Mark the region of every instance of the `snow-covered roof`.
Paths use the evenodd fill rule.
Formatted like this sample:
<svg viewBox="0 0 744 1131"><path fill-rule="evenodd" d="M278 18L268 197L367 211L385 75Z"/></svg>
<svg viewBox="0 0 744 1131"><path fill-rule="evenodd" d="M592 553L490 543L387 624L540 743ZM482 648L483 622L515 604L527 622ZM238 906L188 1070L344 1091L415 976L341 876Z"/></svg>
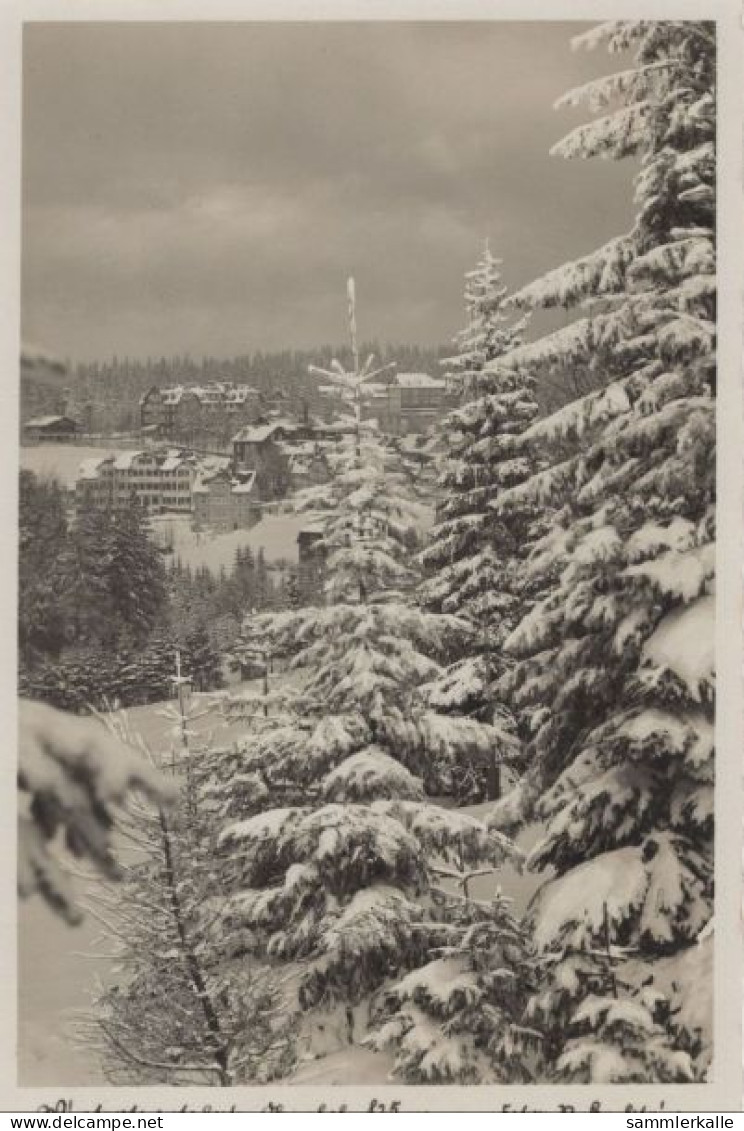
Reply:
<svg viewBox="0 0 744 1131"><path fill-rule="evenodd" d="M146 453L139 451L130 451L122 453L116 457L113 465L115 470L129 470L134 462Z"/></svg>
<svg viewBox="0 0 744 1131"><path fill-rule="evenodd" d="M270 438L278 427L277 422L273 422L269 424L254 426L247 426L240 430L233 438L233 442L261 443Z"/></svg>
<svg viewBox="0 0 744 1131"><path fill-rule="evenodd" d="M227 403L243 403L251 396L258 395L258 392L253 386L243 385L231 388L225 392L225 399Z"/></svg>
<svg viewBox="0 0 744 1131"><path fill-rule="evenodd" d="M398 386L408 388L446 388L446 383L444 380L432 377L425 373L412 372L410 373L398 373L395 380Z"/></svg>
<svg viewBox="0 0 744 1131"><path fill-rule="evenodd" d="M65 421L71 423L75 423L69 417L62 415L49 415L35 418L24 423L24 427L47 427Z"/></svg>
<svg viewBox="0 0 744 1131"><path fill-rule="evenodd" d="M199 461L202 472L212 472L214 473L225 470L230 466L231 460L229 456L208 456Z"/></svg>
<svg viewBox="0 0 744 1131"><path fill-rule="evenodd" d="M177 404L185 395L197 397L202 403L211 404L242 404L252 395L257 395L257 391L254 387L247 385L236 385L229 382L212 382L205 385L176 385L164 387L159 390L150 390L142 396L139 403L143 403L152 392L159 392L165 404Z"/></svg>
<svg viewBox="0 0 744 1131"><path fill-rule="evenodd" d="M231 477L227 469L219 469L210 471L204 470L198 480L200 486L208 490L210 484L220 481L231 481Z"/></svg>
<svg viewBox="0 0 744 1131"><path fill-rule="evenodd" d="M253 490L255 483L255 473L251 473L251 475L244 480L234 483L232 490L232 494L248 494Z"/></svg>
<svg viewBox="0 0 744 1131"><path fill-rule="evenodd" d="M163 402L166 404L175 404L179 403L184 393L184 390L182 386L175 386L162 389Z"/></svg>

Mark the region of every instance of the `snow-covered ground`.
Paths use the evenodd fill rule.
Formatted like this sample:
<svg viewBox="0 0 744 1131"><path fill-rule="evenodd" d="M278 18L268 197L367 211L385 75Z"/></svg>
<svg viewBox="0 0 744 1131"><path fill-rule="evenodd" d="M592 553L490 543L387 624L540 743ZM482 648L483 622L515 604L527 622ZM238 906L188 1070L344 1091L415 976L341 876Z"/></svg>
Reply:
<svg viewBox="0 0 744 1131"><path fill-rule="evenodd" d="M352 1046L330 1054L325 1057L302 1064L287 1082L293 1085L356 1085L385 1083L392 1070L393 1058L389 1054L377 1052L360 1046Z"/></svg>
<svg viewBox="0 0 744 1131"><path fill-rule="evenodd" d="M219 533L212 531L195 532L191 528L190 516L164 515L155 518L150 522L160 543L173 546L173 560L179 559L184 566L188 565L193 569L205 567L216 574L223 566L227 572L233 567L237 548L249 547L255 555L262 548L267 562L283 559L296 562L298 558L297 538L300 531L313 522L313 515L293 513L289 510L283 513L268 515L251 528ZM422 530L432 523L434 513L432 508L422 508Z"/></svg>
<svg viewBox="0 0 744 1131"><path fill-rule="evenodd" d="M109 972L106 962L91 958L98 929L88 918L77 928L69 928L36 899L20 904L18 932L19 954L18 1069L20 1086L94 1085L106 1083L91 1053L78 1048L69 1041L68 1026L74 1012L86 1006L91 985L98 978L105 979ZM392 1063L387 1056L355 1047L300 1066L291 1083L385 1083ZM179 741L173 718L168 718L173 702L134 707L125 712L129 722L167 766L171 762L171 752L178 750ZM193 701L195 719L189 725L194 734L193 745L212 740L231 742L246 731L245 722L224 720L218 710L200 713L211 697L195 695ZM498 879L504 893L513 899L517 911L524 908L541 881L508 868L500 871ZM485 876L473 881L472 893L478 898L488 898L493 893L495 878ZM482 817L489 807L488 803L463 810ZM536 834L530 831L521 843L524 848L530 847ZM259 691L260 683L254 680L241 686Z"/></svg>
<svg viewBox="0 0 744 1131"><path fill-rule="evenodd" d="M68 1024L74 1011L85 1007L89 988L98 975L105 977L108 972L108 963L90 958L99 929L89 918L76 928L68 927L36 898L19 904L18 928L18 1085L23 1086L101 1085L104 1081L97 1064L88 1051L76 1047L69 1039Z"/></svg>
<svg viewBox="0 0 744 1131"><path fill-rule="evenodd" d="M69 444L42 443L38 445L20 446L20 468L33 472L40 477L53 477L59 480L65 487L72 488L77 480L80 464L85 460L119 453L112 447L98 447Z"/></svg>
<svg viewBox="0 0 744 1131"><path fill-rule="evenodd" d="M223 566L228 572L234 564L236 549L250 547L254 554L262 548L268 562L283 558L296 562L298 556L297 539L298 533L310 520L307 515L288 514L268 515L251 528L219 533L212 531L194 532L190 527L190 518L186 516L160 516L151 522L159 540L173 547L173 560L180 559L181 563L192 568L206 567L216 574Z"/></svg>

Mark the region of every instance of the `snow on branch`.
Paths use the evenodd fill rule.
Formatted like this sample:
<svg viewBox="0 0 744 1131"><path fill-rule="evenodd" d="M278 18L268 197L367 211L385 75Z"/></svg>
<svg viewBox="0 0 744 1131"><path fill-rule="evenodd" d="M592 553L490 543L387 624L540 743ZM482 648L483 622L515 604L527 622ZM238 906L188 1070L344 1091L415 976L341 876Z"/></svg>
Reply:
<svg viewBox="0 0 744 1131"><path fill-rule="evenodd" d="M602 247L586 256L557 268L511 295L508 300L508 305L527 308L550 308L558 306L569 307L584 299L601 295L613 295L622 292L626 284L626 272L635 255L634 241L627 235L614 238Z"/></svg>
<svg viewBox="0 0 744 1131"><path fill-rule="evenodd" d="M20 737L18 779L20 793L18 891L23 898L37 891L55 911L72 924L82 919L51 841L62 832L66 849L74 857L87 859L109 879L121 874L113 853L111 837L117 810L126 803L132 792L140 791L157 804L164 805L174 801L174 789L150 763L96 720L70 715L45 704L22 699L19 703Z"/></svg>

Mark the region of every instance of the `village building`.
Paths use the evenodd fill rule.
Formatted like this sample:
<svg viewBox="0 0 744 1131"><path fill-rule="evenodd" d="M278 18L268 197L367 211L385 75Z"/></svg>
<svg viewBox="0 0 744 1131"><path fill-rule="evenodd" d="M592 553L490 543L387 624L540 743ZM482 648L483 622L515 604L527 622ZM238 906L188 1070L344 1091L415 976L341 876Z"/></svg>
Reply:
<svg viewBox="0 0 744 1131"><path fill-rule="evenodd" d="M187 513L192 509L191 493L196 479L196 468L194 459L178 452L171 452L156 469L155 479L160 488L160 510Z"/></svg>
<svg viewBox="0 0 744 1131"><path fill-rule="evenodd" d="M75 500L78 505L86 504L107 509L113 508L114 502L114 455L108 455L85 459L80 466L75 486Z"/></svg>
<svg viewBox="0 0 744 1131"><path fill-rule="evenodd" d="M371 382L362 386L362 418L368 420L376 420L382 432L395 436L424 433L453 407L453 399L448 390L446 381L421 373L398 373L388 382Z"/></svg>
<svg viewBox="0 0 744 1131"><path fill-rule="evenodd" d="M140 398L140 424L142 431L160 438L174 439L193 445L224 444L231 436L238 424L256 421L260 413L260 393L252 386L223 382L214 382L207 385L152 387Z"/></svg>
<svg viewBox="0 0 744 1131"><path fill-rule="evenodd" d="M116 454L85 460L81 465L76 484L76 500L121 510L129 505L133 499L142 507L152 513L174 512L189 514L192 509L192 489L196 476L195 458L176 451L127 451Z"/></svg>
<svg viewBox="0 0 744 1131"><path fill-rule="evenodd" d="M251 471L255 473L257 495L264 500L279 499L286 495L292 484L289 458L283 448L283 444L300 436L304 430L299 426L283 420L278 420L271 423L244 427L232 439L234 465L237 471Z"/></svg>
<svg viewBox="0 0 744 1131"><path fill-rule="evenodd" d="M229 466L202 473L192 490L194 524L197 529L208 527L215 530L224 531L248 528L256 524L261 518L262 508L257 498L255 471L236 478Z"/></svg>
<svg viewBox="0 0 744 1131"><path fill-rule="evenodd" d="M27 421L22 426L22 438L24 443L36 443L49 442L58 443L74 441L79 433L79 426L77 422L67 415L47 415L36 417Z"/></svg>
<svg viewBox="0 0 744 1131"><path fill-rule="evenodd" d="M381 432L388 435L399 436L424 433L456 404L456 399L445 380L416 372L380 373L375 379L366 381L361 386L361 415L363 420L376 422ZM336 412L349 412L351 400L348 390L330 385L321 387L329 400L335 406Z"/></svg>

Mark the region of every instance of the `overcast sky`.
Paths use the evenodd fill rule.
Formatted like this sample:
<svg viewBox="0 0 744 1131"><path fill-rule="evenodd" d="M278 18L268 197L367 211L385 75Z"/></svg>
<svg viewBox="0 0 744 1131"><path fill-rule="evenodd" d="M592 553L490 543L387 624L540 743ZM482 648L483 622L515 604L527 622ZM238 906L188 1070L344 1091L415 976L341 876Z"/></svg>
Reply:
<svg viewBox="0 0 744 1131"><path fill-rule="evenodd" d="M570 38L582 25L562 23L420 24L71 24L27 24L24 43L23 336L73 359L182 353L217 355L342 341L345 335L345 279L357 276L359 335L386 341L437 343L448 341L462 319L462 274L477 259L485 236L504 261L505 282L516 286L626 228L631 212L631 165L600 161L570 162L548 156L548 148L584 115L552 109L565 90L609 69L606 55L571 51Z"/></svg>

